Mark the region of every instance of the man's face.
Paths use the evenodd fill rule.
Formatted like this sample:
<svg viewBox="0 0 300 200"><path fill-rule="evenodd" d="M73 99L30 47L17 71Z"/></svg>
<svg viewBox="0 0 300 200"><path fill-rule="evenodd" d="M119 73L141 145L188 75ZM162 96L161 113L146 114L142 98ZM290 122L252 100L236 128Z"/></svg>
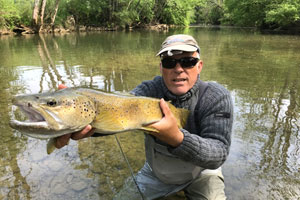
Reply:
<svg viewBox="0 0 300 200"><path fill-rule="evenodd" d="M162 67L162 63L160 66L161 71L164 82L169 90L174 94L177 95L182 95L189 91L193 86L196 82L199 75L202 69L203 62L200 59L194 67L187 68L183 68L178 61L176 65L173 69L169 69ZM183 52L182 54L174 55L170 58L178 59L186 57L197 57L198 53L196 52Z"/></svg>

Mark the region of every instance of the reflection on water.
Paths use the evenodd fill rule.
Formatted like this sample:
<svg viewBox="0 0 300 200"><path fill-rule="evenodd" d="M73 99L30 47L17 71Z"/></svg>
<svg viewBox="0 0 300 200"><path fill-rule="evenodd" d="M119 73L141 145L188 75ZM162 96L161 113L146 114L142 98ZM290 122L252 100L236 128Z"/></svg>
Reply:
<svg viewBox="0 0 300 200"><path fill-rule="evenodd" d="M46 154L46 141L28 138L9 128L8 123L11 112L11 99L14 94L35 93L57 89L57 84L62 83L70 86L80 86L101 89L108 92L128 92L143 80L148 80L159 74L159 60L155 54L166 34L153 32L115 32L111 33L89 33L54 36L49 35L13 37L7 36L0 38L0 124L1 131L0 150L0 199L111 199L120 189L130 174L128 167L113 136L85 139L77 142L71 141L69 145L49 155ZM297 199L300 195L300 183L299 178L300 161L299 157L300 149L300 121L299 110L300 85L299 81L300 73L300 37L294 36L266 35L241 30L225 29L192 28L184 30L174 30L174 32L192 34L200 43L204 68L201 75L202 80L218 81L231 91L235 107L235 121L230 156L223 168L228 199ZM137 172L144 162L143 132L136 131L117 135L133 171Z"/></svg>

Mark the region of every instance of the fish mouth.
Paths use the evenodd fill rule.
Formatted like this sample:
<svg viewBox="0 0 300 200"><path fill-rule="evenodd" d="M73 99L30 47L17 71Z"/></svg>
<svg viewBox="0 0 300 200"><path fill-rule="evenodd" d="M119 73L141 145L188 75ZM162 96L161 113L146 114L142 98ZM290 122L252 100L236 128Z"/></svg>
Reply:
<svg viewBox="0 0 300 200"><path fill-rule="evenodd" d="M26 105L20 104L16 104L12 106L12 118L10 122L10 126L15 129L20 130L21 132L36 138L50 138L46 136L45 137L38 135L35 134L35 129L45 130L49 130L49 125L48 123L40 112L36 109L29 103Z"/></svg>
<svg viewBox="0 0 300 200"><path fill-rule="evenodd" d="M17 122L20 124L28 124L32 125L36 124L47 123L47 122L41 113L35 109L33 107L29 102L28 105L18 104L13 105L12 108L13 115L12 117L12 121Z"/></svg>
<svg viewBox="0 0 300 200"><path fill-rule="evenodd" d="M29 102L27 106L23 105L14 105L17 107L28 117L29 122L44 122L46 121L43 116L42 114L35 109L33 107Z"/></svg>
<svg viewBox="0 0 300 200"><path fill-rule="evenodd" d="M57 115L51 111L40 107L38 105L34 105L30 103L20 103L14 102L12 108L13 114L9 124L12 128L18 130L23 134L33 138L42 139L46 139L55 138L70 132L70 129L66 129L63 123Z"/></svg>

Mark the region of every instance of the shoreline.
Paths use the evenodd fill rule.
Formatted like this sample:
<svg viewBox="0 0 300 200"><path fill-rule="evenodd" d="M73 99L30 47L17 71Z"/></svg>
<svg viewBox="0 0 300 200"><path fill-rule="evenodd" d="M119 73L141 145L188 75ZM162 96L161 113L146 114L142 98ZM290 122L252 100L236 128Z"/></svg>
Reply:
<svg viewBox="0 0 300 200"><path fill-rule="evenodd" d="M66 28L62 26L58 26L53 29L48 25L39 32L35 32L32 27L20 26L10 30L6 28L0 28L0 37L6 35L28 35L33 34L31 35L38 34L64 34L80 32L100 32L119 31L124 30L128 31L141 30L147 30L163 32L168 32L170 28L179 27L181 26L162 24L157 24L153 25L147 25L132 27L109 27L87 26L82 25L76 26L69 26ZM284 35L288 34L295 35L300 35L300 29L297 28L286 30L259 29L256 27L241 27L237 26L217 25L192 24L187 27L198 27L218 29L224 28L235 29L242 29L256 31L260 32L262 34L279 34Z"/></svg>
<svg viewBox="0 0 300 200"><path fill-rule="evenodd" d="M71 26L67 28L60 26L62 27L55 27L54 29L49 26L47 26L39 31L39 32L34 31L33 27L29 27L21 25L10 30L6 28L0 28L0 37L4 35L18 35L39 34L63 34L68 33L79 32L108 31L112 31L127 30L131 31L137 29L141 29L159 31L168 31L170 27L174 27L172 25L162 24L158 24L154 25L147 25L140 27L130 27L126 28L120 27L107 27L87 26L82 25L78 26Z"/></svg>

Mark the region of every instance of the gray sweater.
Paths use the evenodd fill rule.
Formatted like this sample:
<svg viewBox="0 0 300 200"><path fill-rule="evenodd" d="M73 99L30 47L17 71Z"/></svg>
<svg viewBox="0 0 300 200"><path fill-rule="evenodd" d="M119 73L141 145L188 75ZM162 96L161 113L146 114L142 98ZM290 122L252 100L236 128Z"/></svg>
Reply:
<svg viewBox="0 0 300 200"><path fill-rule="evenodd" d="M166 86L161 76L157 76L152 80L143 82L134 89L132 93L137 96L144 96L158 98L163 98L167 101L171 101L174 106L191 110L187 125L181 130L184 135L183 141L179 146L175 148L168 146L169 152L183 160L190 162L198 166L208 169L215 169L221 166L225 161L229 153L229 149L231 142L231 134L233 119L233 107L230 94L222 85L212 82L208 82L208 86L200 101L200 105L195 109L196 105L199 101L200 78L199 77L196 83L185 95L177 96L171 93Z"/></svg>

